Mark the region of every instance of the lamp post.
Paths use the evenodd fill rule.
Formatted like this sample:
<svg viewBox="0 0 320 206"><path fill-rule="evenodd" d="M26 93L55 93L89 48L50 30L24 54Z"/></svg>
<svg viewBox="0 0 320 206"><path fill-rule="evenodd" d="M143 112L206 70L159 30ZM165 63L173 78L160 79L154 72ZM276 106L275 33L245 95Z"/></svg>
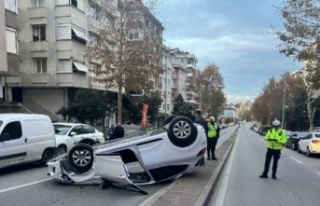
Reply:
<svg viewBox="0 0 320 206"><path fill-rule="evenodd" d="M289 107L290 106L286 106L285 98L286 92L286 87L287 85L284 78L284 85L283 94L283 98L282 113L282 123L281 127L284 128L285 116L285 109Z"/></svg>

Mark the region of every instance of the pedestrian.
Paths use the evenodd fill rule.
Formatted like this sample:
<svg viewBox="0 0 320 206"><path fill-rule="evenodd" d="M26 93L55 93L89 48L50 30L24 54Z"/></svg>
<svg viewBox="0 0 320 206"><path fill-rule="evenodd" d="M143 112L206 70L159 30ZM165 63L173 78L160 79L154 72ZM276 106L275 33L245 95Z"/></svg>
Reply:
<svg viewBox="0 0 320 206"><path fill-rule="evenodd" d="M215 150L216 146L220 133L220 128L216 122L215 123L215 119L212 115L209 119L208 127L207 140L207 153L208 159L209 161L212 157L212 160L217 160L217 159L215 155ZM211 153L211 158L210 156Z"/></svg>
<svg viewBox="0 0 320 206"><path fill-rule="evenodd" d="M201 125L204 128L205 134L207 137L208 129L208 125L205 118L202 115L202 114L201 110L196 110L195 113L195 118L194 123ZM201 166L205 164L205 161L203 156L200 161L199 159L198 165Z"/></svg>
<svg viewBox="0 0 320 206"><path fill-rule="evenodd" d="M119 122L115 128L114 127L113 139L116 139L121 138L125 136L125 132L124 129L120 123Z"/></svg>
<svg viewBox="0 0 320 206"><path fill-rule="evenodd" d="M281 127L281 123L279 120L275 120L272 124L273 128L269 129L265 136L266 146L267 144L267 150L263 174L258 177L263 178L268 178L268 173L271 160L273 157L272 177L273 179L277 179L276 175L277 171L278 161L280 159L281 151L283 147L286 143L287 142L286 133Z"/></svg>
<svg viewBox="0 0 320 206"><path fill-rule="evenodd" d="M115 139L114 138L113 134L114 136L114 131L115 129L114 124L111 124L111 126L108 130L108 134L109 140Z"/></svg>
<svg viewBox="0 0 320 206"><path fill-rule="evenodd" d="M206 136L208 132L208 125L205 119L202 115L201 110L196 110L195 113L195 118L194 123L201 125L204 129L205 131Z"/></svg>

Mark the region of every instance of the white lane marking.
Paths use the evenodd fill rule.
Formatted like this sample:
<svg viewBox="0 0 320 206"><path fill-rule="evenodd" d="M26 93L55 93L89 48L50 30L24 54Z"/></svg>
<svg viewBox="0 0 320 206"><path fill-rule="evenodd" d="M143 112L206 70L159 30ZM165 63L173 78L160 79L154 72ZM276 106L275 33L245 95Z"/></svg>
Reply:
<svg viewBox="0 0 320 206"><path fill-rule="evenodd" d="M299 163L302 164L303 162L291 156L290 157L290 158Z"/></svg>
<svg viewBox="0 0 320 206"><path fill-rule="evenodd" d="M20 185L13 187L1 190L0 189L0 194L3 193L10 191L15 190L26 187L41 183L47 181L52 180L52 178L47 178L49 179L45 179L29 183L21 185Z"/></svg>
<svg viewBox="0 0 320 206"><path fill-rule="evenodd" d="M320 175L320 172L317 172L318 175Z"/></svg>
<svg viewBox="0 0 320 206"><path fill-rule="evenodd" d="M231 170L232 168L235 155L235 151L237 147L236 147L238 142L239 132L238 132L237 136L236 141L233 146L230 158L227 163L226 168L226 170L222 180L220 188L218 192L216 201L214 203L212 202L211 201L211 205L218 206L223 206L226 194L229 181L231 173Z"/></svg>

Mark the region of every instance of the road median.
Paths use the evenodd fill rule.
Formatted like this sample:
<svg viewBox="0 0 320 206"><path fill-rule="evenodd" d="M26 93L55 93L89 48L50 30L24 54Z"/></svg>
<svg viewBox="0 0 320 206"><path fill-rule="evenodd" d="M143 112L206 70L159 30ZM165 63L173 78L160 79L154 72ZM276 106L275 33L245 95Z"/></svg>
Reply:
<svg viewBox="0 0 320 206"><path fill-rule="evenodd" d="M217 161L209 160L211 161L206 161L205 165L196 169L193 173L186 174L169 185L161 189L146 200L138 206L179 206L199 206L206 205L210 199L211 196L221 174L226 161L227 160L233 145L238 133L238 128L226 141L222 143L220 147L216 151Z"/></svg>

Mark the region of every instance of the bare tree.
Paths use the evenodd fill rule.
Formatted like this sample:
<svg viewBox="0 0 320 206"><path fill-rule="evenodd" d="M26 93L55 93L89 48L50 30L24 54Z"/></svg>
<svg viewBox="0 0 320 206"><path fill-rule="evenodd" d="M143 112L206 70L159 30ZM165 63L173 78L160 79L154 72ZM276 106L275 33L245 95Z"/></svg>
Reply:
<svg viewBox="0 0 320 206"><path fill-rule="evenodd" d="M141 1L133 0L119 0L116 4L111 0L93 0L89 3L95 5L98 13L97 17L102 24L97 30L98 37L98 41L88 46L87 54L89 62L97 62L101 67L92 66L91 70L95 75L97 80L101 83L105 83L106 87L118 87L117 102L117 119L121 123L122 113L122 94L124 90L141 92L153 90L154 86L154 80L164 71L161 64L162 52L161 54L162 37L161 37L163 29L162 24L155 18L147 7ZM149 5L155 5L156 1L154 0Z"/></svg>
<svg viewBox="0 0 320 206"><path fill-rule="evenodd" d="M197 93L200 94L201 108L203 109L212 115L217 116L222 112L226 99L223 91L224 87L223 78L221 72L220 74L220 69L217 65L213 64L209 64L203 71L198 71L193 81L193 83Z"/></svg>
<svg viewBox="0 0 320 206"><path fill-rule="evenodd" d="M306 102L308 110L308 114L310 123L310 130L313 130L313 122L315 110L312 106L317 97L315 95L315 91L320 89L320 55L319 51L320 45L320 2L316 0L286 0L282 7L277 8L284 21L284 29L276 32L277 36L282 42L279 46L279 51L287 56L290 56L305 63L304 70L304 84L308 94Z"/></svg>

